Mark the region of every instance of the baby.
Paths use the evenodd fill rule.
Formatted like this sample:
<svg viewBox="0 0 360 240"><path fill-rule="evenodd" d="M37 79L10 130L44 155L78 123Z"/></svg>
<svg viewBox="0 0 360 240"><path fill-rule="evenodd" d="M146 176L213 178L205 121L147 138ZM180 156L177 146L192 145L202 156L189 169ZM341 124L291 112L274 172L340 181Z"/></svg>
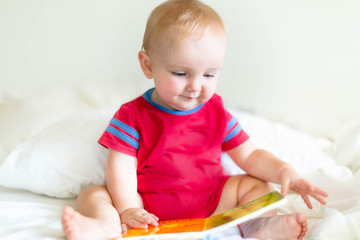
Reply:
<svg viewBox="0 0 360 240"><path fill-rule="evenodd" d="M248 136L237 121L223 106L221 98L215 92L226 49L226 33L221 19L212 8L196 0L171 0L165 2L153 10L148 20L143 42L143 49L138 54L141 69L146 77L153 80L155 87L147 91L141 96L121 106L98 142L109 149L106 173L106 186L91 186L78 195L76 211L70 207L64 207L62 222L67 239L113 239L121 237L121 233L128 228L146 228L150 225L157 226L159 220L207 217L223 212L273 191L270 182L280 184L284 195L291 190L301 195L308 207L312 208L309 195L324 205L327 194L304 179L289 165L265 150L257 149L251 142ZM239 226L242 237L288 239L300 239L305 236L307 229L307 216L301 213L277 216L275 210L259 218L248 221ZM220 161L221 152L225 152L248 174L231 176L225 174Z"/></svg>

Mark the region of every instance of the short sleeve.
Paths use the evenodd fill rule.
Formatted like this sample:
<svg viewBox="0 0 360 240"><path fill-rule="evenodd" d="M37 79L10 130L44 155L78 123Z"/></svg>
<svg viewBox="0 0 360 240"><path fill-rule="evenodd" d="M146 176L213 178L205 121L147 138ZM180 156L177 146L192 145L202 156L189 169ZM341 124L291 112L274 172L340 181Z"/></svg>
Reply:
<svg viewBox="0 0 360 240"><path fill-rule="evenodd" d="M136 157L139 146L139 133L136 129L134 121L131 112L128 105L123 105L115 114L113 118L110 120L109 124L105 130L105 131L98 141L102 146Z"/></svg>
<svg viewBox="0 0 360 240"><path fill-rule="evenodd" d="M249 139L249 137L238 122L236 118L231 115L230 113L225 110L226 112L226 117L227 125L225 137L222 144L222 149L223 151L227 151L232 149L240 145Z"/></svg>

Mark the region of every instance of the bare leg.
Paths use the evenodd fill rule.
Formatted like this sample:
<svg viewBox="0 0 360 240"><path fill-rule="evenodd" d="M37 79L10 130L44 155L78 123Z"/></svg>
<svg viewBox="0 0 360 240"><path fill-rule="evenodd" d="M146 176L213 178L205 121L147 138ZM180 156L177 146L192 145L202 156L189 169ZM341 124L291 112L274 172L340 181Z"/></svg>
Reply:
<svg viewBox="0 0 360 240"><path fill-rule="evenodd" d="M70 207L64 207L62 221L64 231L68 240L88 239L100 240L115 239L121 237L121 224L119 215L114 207L113 207L111 198L105 186L92 186L80 193L77 199L77 211Z"/></svg>
<svg viewBox="0 0 360 240"><path fill-rule="evenodd" d="M240 225L239 229L243 237L251 237L259 239L302 239L305 235L307 231L307 218L305 214L300 213L278 216L276 210L264 214L262 217L250 220ZM224 187L218 206L213 215L220 213L255 199L274 190L271 185L263 181L248 175L231 176Z"/></svg>
<svg viewBox="0 0 360 240"><path fill-rule="evenodd" d="M218 205L216 209L212 215L215 215L226 211L235 207L246 203L273 191L272 185L257 178L253 177L249 175L236 175L229 178L224 186ZM266 214L270 216L276 214L276 211L273 212Z"/></svg>

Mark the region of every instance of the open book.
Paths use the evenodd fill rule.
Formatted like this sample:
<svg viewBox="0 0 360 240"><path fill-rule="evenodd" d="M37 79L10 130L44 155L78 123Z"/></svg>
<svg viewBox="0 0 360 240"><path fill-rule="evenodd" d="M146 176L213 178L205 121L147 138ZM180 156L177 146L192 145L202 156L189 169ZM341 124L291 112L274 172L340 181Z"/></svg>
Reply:
<svg viewBox="0 0 360 240"><path fill-rule="evenodd" d="M261 215L268 211L278 207L286 203L286 199L278 192L274 191L257 199L220 214L206 218L187 219L183 219L164 221L159 221L159 225L156 227L150 226L146 229L130 229L123 233L123 237L133 239L200 239L211 232L218 231L227 227L231 227Z"/></svg>

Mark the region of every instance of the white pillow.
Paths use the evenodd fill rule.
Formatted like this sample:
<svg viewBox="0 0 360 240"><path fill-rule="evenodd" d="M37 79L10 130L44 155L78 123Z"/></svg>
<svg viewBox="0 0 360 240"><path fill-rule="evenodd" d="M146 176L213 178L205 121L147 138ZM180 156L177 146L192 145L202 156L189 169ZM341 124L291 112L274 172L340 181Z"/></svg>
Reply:
<svg viewBox="0 0 360 240"><path fill-rule="evenodd" d="M121 86L113 85L109 86L102 83L63 83L55 87L44 86L31 89L17 90L0 92L0 163L19 144L35 136L41 131L62 119L72 116L80 112L91 111L111 107L115 107L122 103L134 98L142 94L141 90L143 86L137 86L140 88L134 88L129 85L123 84Z"/></svg>
<svg viewBox="0 0 360 240"><path fill-rule="evenodd" d="M33 91L13 93L9 92L5 95L0 103L0 133L0 162L4 160L5 158L16 146L37 134L45 128L55 123L61 119L72 116L80 111L87 111L91 110L91 106L86 100L82 98L83 95L79 94L76 87L57 86L53 88L38 89Z"/></svg>
<svg viewBox="0 0 360 240"><path fill-rule="evenodd" d="M97 141L105 129L114 111L105 110L103 111L97 111L76 115L68 118L48 127L31 139L17 146L0 165L0 185L11 188L22 189L55 197L64 198L75 197L81 190L87 186L95 184L104 184L105 180L105 169L107 153L106 149L99 145Z"/></svg>

